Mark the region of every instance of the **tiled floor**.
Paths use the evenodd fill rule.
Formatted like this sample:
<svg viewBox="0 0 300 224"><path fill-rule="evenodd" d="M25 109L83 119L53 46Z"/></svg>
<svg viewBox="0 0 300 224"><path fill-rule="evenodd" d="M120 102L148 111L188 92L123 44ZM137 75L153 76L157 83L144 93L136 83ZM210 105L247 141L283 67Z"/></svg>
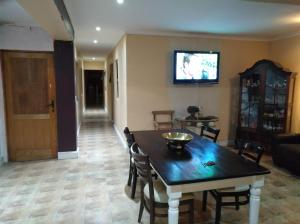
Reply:
<svg viewBox="0 0 300 224"><path fill-rule="evenodd" d="M139 192L134 201L129 198L129 190L126 186L128 167L128 153L122 146L112 126L105 118L99 119L94 111L89 113L81 127L79 139L80 157L76 160L57 160L19 163L10 163L0 168L0 223L10 224L53 223L64 223L68 224L87 223L108 224L115 223L130 224L137 223L137 217L139 202ZM273 167L269 157L265 157L262 164L272 169L272 174L268 176L262 196L260 219L262 224L300 224L300 180L284 171ZM226 208L222 210L222 223L234 224L247 223L248 213L248 206L243 206L240 211L236 211L232 208ZM200 199L199 195L196 205L195 213L196 223L213 223L214 209L214 203L210 201L208 211L204 213L199 209ZM149 215L144 211L143 224L149 223ZM166 219L157 219L157 223L167 223Z"/></svg>

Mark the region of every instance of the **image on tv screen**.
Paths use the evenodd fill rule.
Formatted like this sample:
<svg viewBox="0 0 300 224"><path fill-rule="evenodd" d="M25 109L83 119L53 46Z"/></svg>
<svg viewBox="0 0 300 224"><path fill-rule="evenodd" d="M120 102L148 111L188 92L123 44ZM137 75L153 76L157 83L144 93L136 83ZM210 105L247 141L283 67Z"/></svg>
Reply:
<svg viewBox="0 0 300 224"><path fill-rule="evenodd" d="M217 80L218 78L218 53L189 52L176 52L176 70L175 79L179 81L180 80Z"/></svg>

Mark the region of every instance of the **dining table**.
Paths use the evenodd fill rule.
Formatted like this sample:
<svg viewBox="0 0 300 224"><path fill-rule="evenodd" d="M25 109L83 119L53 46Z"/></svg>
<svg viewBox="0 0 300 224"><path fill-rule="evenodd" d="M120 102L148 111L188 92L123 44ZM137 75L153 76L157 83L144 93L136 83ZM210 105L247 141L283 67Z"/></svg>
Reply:
<svg viewBox="0 0 300 224"><path fill-rule="evenodd" d="M259 218L260 197L266 175L270 173L268 169L244 158L240 156L235 152L225 147L211 141L186 129L176 129L172 130L156 130L134 131L132 132L139 147L143 153L148 155L151 165L166 187L168 198L168 224L178 224L179 220L179 202L183 193L187 193L246 185L250 185L249 224L259 224ZM169 147L166 140L161 135L166 132L179 132L191 134L193 138L182 150L176 150Z"/></svg>

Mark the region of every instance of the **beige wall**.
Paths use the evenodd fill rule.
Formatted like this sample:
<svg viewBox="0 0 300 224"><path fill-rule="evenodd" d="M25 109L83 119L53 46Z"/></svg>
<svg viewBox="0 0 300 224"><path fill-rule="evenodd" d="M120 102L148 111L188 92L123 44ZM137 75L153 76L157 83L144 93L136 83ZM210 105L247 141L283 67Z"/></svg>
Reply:
<svg viewBox="0 0 300 224"><path fill-rule="evenodd" d="M114 63L114 71L113 75L114 79L114 99L112 99L111 89L112 85L108 80L107 84L108 98L111 103L113 103L114 110L113 111L113 115L114 123L121 133L123 129L127 124L127 68L127 53L126 40L126 36L124 36L117 45L113 52L108 56L106 60L107 68L107 74L110 74L110 70L109 68L111 63ZM119 97L117 97L117 76L116 72L118 69L119 82ZM109 113L111 113L112 111L111 105L108 105L108 109ZM116 70L115 61L118 60L118 68Z"/></svg>
<svg viewBox="0 0 300 224"><path fill-rule="evenodd" d="M288 68L292 72L300 73L300 62L299 64L300 56L300 36L298 36L271 42L270 47L270 55L272 60L281 64L284 68ZM291 131L300 133L300 78L297 74L294 92L294 100L292 118L292 122Z"/></svg>
<svg viewBox="0 0 300 224"><path fill-rule="evenodd" d="M105 70L105 61L84 61L83 64L85 70Z"/></svg>
<svg viewBox="0 0 300 224"><path fill-rule="evenodd" d="M221 128L220 141L225 141L234 139L237 120L239 81L238 73L253 65L258 60L269 57L269 43L267 42L234 40L197 38L187 37L167 37L135 35L127 35L127 94L128 110L127 122L129 127L134 130L153 129L151 111L155 110L172 109L176 111L176 117L180 117L187 116L186 109L188 105L197 105L203 107L203 111L204 115L214 115L220 117L219 127ZM173 52L175 49L196 50L212 50L221 52L220 73L220 84L208 86L172 85L173 59Z"/></svg>

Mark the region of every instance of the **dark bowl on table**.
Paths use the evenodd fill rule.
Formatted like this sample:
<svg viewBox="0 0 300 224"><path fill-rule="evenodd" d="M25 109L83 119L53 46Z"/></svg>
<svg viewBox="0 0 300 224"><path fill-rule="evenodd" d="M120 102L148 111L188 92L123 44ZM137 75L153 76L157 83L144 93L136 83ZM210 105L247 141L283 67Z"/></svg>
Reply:
<svg viewBox="0 0 300 224"><path fill-rule="evenodd" d="M191 134L179 132L167 132L162 134L162 137L167 140L167 144L169 148L173 149L177 149L181 150L184 149L185 145L193 139L193 137Z"/></svg>

